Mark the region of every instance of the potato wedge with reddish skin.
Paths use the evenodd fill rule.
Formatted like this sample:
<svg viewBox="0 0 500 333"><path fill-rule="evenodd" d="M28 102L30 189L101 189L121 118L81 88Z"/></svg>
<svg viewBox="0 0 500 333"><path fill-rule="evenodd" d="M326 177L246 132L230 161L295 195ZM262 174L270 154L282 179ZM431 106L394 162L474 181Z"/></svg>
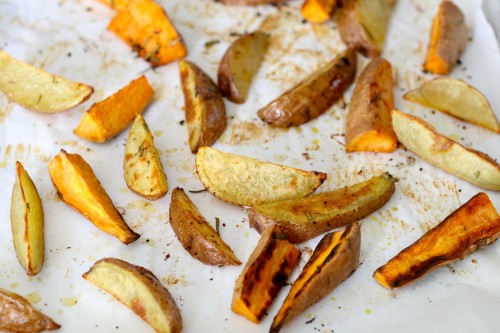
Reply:
<svg viewBox="0 0 500 333"><path fill-rule="evenodd" d="M252 207L248 212L250 226L254 228L260 233L275 224L279 226L281 231L291 243L301 243L333 229L347 225L367 216L384 205L391 197L394 192L396 179L387 173L360 183L332 191L309 195L303 198L268 203Z"/></svg>
<svg viewBox="0 0 500 333"><path fill-rule="evenodd" d="M215 265L219 266L226 265L240 265L241 263L230 248L220 237L216 231L201 215L196 207L182 189L178 187L173 190L172 195L169 212L170 218L170 223L177 237L183 246L189 253L194 258L208 265Z"/></svg>
<svg viewBox="0 0 500 333"><path fill-rule="evenodd" d="M270 202L303 197L311 193L325 181L327 174L314 171L306 171L250 158L220 151L210 147L200 147L196 157L196 170L202 184L211 194L220 199L241 206L252 206Z"/></svg>
<svg viewBox="0 0 500 333"><path fill-rule="evenodd" d="M352 97L347 116L345 133L346 149L347 152L363 151L378 152L393 152L397 147L397 138L392 127L391 114L394 105L392 71L392 66L388 61L382 58L375 58L367 65L358 79Z"/></svg>
<svg viewBox="0 0 500 333"><path fill-rule="evenodd" d="M357 60L355 51L352 49L347 49L330 62L307 77L297 85L285 92L280 96L258 111L258 115L262 120L271 125L277 127L286 127L297 126L316 118L327 111L332 105L340 99L345 91L349 88L355 77Z"/></svg>
<svg viewBox="0 0 500 333"><path fill-rule="evenodd" d="M216 0L214 1L219 2L226 5L241 5L245 6L270 5L277 5L285 3L291 0Z"/></svg>
<svg viewBox="0 0 500 333"><path fill-rule="evenodd" d="M397 255L375 271L372 277L383 286L390 289L400 287L413 282L432 270L462 258L495 241L500 235L500 217L487 195L481 192L476 195L452 213L447 218L424 234L420 239L403 250Z"/></svg>
<svg viewBox="0 0 500 333"><path fill-rule="evenodd" d="M183 60L179 62L179 68L185 103L186 124L187 124L189 136L189 145L192 152L196 153L201 146L211 146L220 136L226 127L226 110L222 95L217 86L210 77L206 74L196 65L188 61Z"/></svg>
<svg viewBox="0 0 500 333"><path fill-rule="evenodd" d="M182 329L182 318L174 299L169 292L152 272L142 267L134 265L119 259L111 258L105 258L96 262L88 272L84 273L82 277L110 294L133 311L150 325L157 333L179 333Z"/></svg>
<svg viewBox="0 0 500 333"><path fill-rule="evenodd" d="M40 332L48 330L55 330L60 328L61 326L48 317L37 310L24 298L19 295L0 288L0 331L23 333Z"/></svg>
<svg viewBox="0 0 500 333"><path fill-rule="evenodd" d="M301 7L301 13L304 18L309 21L315 23L321 23L326 21L331 18L334 12L337 7L337 0L305 0Z"/></svg>
<svg viewBox="0 0 500 333"><path fill-rule="evenodd" d="M138 239L141 236L130 229L99 182L89 164L79 154L69 154L62 150L48 165L50 177L53 183L61 200L69 205L86 217L100 229L116 237L126 245Z"/></svg>
<svg viewBox="0 0 500 333"><path fill-rule="evenodd" d="M283 326L310 306L316 303L327 295L341 283L349 277L359 266L359 260L361 240L361 231L358 223L353 223L346 227L344 230L330 233L324 236L315 249L311 257L304 267L301 273L292 285L290 291L277 314L274 318L270 329L270 333L276 333L280 331Z"/></svg>
<svg viewBox="0 0 500 333"><path fill-rule="evenodd" d="M267 314L267 311L280 290L286 283L290 274L298 263L302 253L294 246L287 241L285 236L280 231L278 227L275 226L266 230L262 235L257 245L248 260L242 272L237 280L232 301L232 311L245 317L255 323L259 323L262 318Z"/></svg>
<svg viewBox="0 0 500 333"><path fill-rule="evenodd" d="M142 113L153 97L154 92L145 76L141 76L131 82L126 86L114 94L102 101L93 105L84 115L78 127L74 130L74 134L93 142L104 142L113 138L119 134L129 126L138 114Z"/></svg>

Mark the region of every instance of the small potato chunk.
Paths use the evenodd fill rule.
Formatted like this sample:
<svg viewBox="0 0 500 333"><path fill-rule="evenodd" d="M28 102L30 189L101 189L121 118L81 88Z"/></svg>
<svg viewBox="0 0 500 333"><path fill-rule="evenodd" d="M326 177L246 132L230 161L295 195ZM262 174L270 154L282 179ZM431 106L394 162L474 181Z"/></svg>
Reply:
<svg viewBox="0 0 500 333"><path fill-rule="evenodd" d="M418 240L403 250L397 255L375 271L372 277L383 286L390 289L400 287L413 282L432 270L462 258L495 241L500 235L500 217L489 198L485 193L480 192L456 210L440 223L428 231Z"/></svg>
<svg viewBox="0 0 500 333"><path fill-rule="evenodd" d="M70 81L62 77L50 74L40 69L18 60L0 50L0 88L7 96L12 101L28 109L43 113L57 113L74 107L86 101L92 94L94 90L93 87L80 83Z"/></svg>
<svg viewBox="0 0 500 333"><path fill-rule="evenodd" d="M24 298L17 294L0 288L0 331L11 332L24 333L41 332L47 330L55 330L60 328L61 326L48 317L37 310Z"/></svg>
<svg viewBox="0 0 500 333"><path fill-rule="evenodd" d="M125 147L124 162L124 174L127 185L133 192L146 198L151 200L155 200L165 196L168 190L167 178L164 172L163 167L156 148L154 144L154 139L150 131L141 114L138 114L130 130Z"/></svg>
<svg viewBox="0 0 500 333"><path fill-rule="evenodd" d="M14 246L19 261L26 271L27 275L36 275L41 271L44 260L44 213L41 200L34 183L20 162L16 162L16 178L12 194L10 215Z"/></svg>
<svg viewBox="0 0 500 333"><path fill-rule="evenodd" d="M232 43L225 53L220 63L218 73L218 85L223 95L231 101L235 103L243 103L246 101L251 83L255 74L259 68L269 44L269 35L263 32L258 31L248 34L242 36Z"/></svg>
<svg viewBox="0 0 500 333"><path fill-rule="evenodd" d="M201 146L211 146L220 136L226 127L226 110L222 96L217 86L208 75L203 72L200 68L191 62L182 60L179 64L182 86L184 95L186 120L189 136L189 145L192 152L196 153Z"/></svg>
<svg viewBox="0 0 500 333"><path fill-rule="evenodd" d="M267 5L276 5L288 2L290 0L216 0L214 1L219 2L226 5L244 5L248 6Z"/></svg>
<svg viewBox="0 0 500 333"><path fill-rule="evenodd" d="M391 64L386 60L382 58L376 58L371 61L363 71L356 84L347 116L345 133L346 149L347 152L363 151L378 152L393 152L397 147L397 138L392 127L391 112L394 107L392 69Z"/></svg>
<svg viewBox="0 0 500 333"><path fill-rule="evenodd" d="M115 137L128 127L134 120L137 115L142 113L153 97L154 92L145 76L141 76L131 82L126 86L114 94L102 101L93 105L84 115L78 127L74 130L74 134L93 142L105 142Z"/></svg>
<svg viewBox="0 0 500 333"><path fill-rule="evenodd" d="M426 59L423 68L427 71L437 74L447 75L452 70L465 48L467 43L467 29L464 16L460 9L452 1L442 1L439 7L438 14L434 17L430 34L430 39Z"/></svg>
<svg viewBox="0 0 500 333"><path fill-rule="evenodd" d="M333 232L324 236L315 249L311 257L304 267L301 273L292 286L287 296L280 309L274 318L270 329L270 333L278 333L285 324L311 306L326 296L353 273L359 267L359 260L361 240L361 231L358 223L353 223L345 228L343 231Z"/></svg>
<svg viewBox="0 0 500 333"><path fill-rule="evenodd" d="M323 67L311 74L298 84L284 93L280 96L258 111L258 115L262 120L275 127L285 127L298 126L315 118L326 112L332 105L340 99L345 91L349 88L355 77L357 60L355 50L349 49L339 55L333 60Z"/></svg>
<svg viewBox="0 0 500 333"><path fill-rule="evenodd" d="M105 258L96 262L88 272L84 273L82 277L110 294L119 301L128 307L149 324L157 333L177 333L182 331L182 318L174 299L169 292L152 272L142 267L134 265L119 259L111 258Z"/></svg>
<svg viewBox="0 0 500 333"><path fill-rule="evenodd" d="M89 164L79 154L69 154L62 150L49 164L49 174L54 185L61 200L69 205L86 217L100 229L116 237L126 245L138 239L141 236L130 229L99 182Z"/></svg>
<svg viewBox="0 0 500 333"><path fill-rule="evenodd" d="M301 12L304 18L309 21L315 23L321 23L326 21L331 18L337 6L337 0L305 0L301 8Z"/></svg>
<svg viewBox="0 0 500 333"><path fill-rule="evenodd" d="M226 265L240 265L241 263L234 254L230 247L225 243L214 229L201 215L196 207L181 188L175 188L172 193L170 208L169 212L170 216L170 223L177 237L183 246L190 254L194 258L208 265L215 265L219 266Z"/></svg>

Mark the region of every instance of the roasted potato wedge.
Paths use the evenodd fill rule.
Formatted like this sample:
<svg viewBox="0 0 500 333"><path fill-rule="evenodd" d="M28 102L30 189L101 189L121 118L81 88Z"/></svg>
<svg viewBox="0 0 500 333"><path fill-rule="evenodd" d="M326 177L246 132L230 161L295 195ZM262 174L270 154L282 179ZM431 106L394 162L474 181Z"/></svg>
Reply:
<svg viewBox="0 0 500 333"><path fill-rule="evenodd" d="M169 292L152 272L142 267L134 265L119 259L111 258L105 258L96 262L88 272L84 273L82 277L98 287L109 293L119 301L128 307L149 324L157 333L176 333L182 331L182 318L174 299Z"/></svg>
<svg viewBox="0 0 500 333"><path fill-rule="evenodd" d="M248 260L242 272L237 280L232 301L232 311L243 316L254 323L259 323L262 318L267 314L268 309L279 292L287 281L289 276L299 261L302 253L294 246L288 242L277 226L275 226L266 230L262 235L257 245Z"/></svg>
<svg viewBox="0 0 500 333"><path fill-rule="evenodd" d="M251 158L228 153L209 147L201 147L196 156L196 170L201 182L211 194L220 199L241 206L252 206L270 202L303 197L311 193L325 181L327 174L314 171L306 171L285 166L261 161Z"/></svg>
<svg viewBox="0 0 500 333"><path fill-rule="evenodd" d="M293 284L287 296L280 309L274 318L271 326L270 333L278 333L284 325L303 311L323 298L327 295L354 272L359 267L359 261L361 238L361 232L359 224L355 222L346 227L344 230L330 233L324 236L315 249L311 257L304 267L301 273Z"/></svg>
<svg viewBox="0 0 500 333"><path fill-rule="evenodd" d="M331 18L334 12L337 7L337 0L305 0L301 7L301 13L304 18L309 21L315 23L321 23L326 21Z"/></svg>
<svg viewBox="0 0 500 333"><path fill-rule="evenodd" d="M473 184L486 189L500 191L500 167L497 162L487 155L478 151L465 147L454 141L438 133L429 125L422 120L414 116L399 111L395 109L392 114L393 127L399 140L403 145L428 162L448 172Z"/></svg>
<svg viewBox="0 0 500 333"><path fill-rule="evenodd" d="M128 244L138 239L141 236L130 229L99 182L89 164L79 154L69 154L62 150L49 164L49 174L54 185L61 200L69 205L86 217L100 229L116 237L123 243Z"/></svg>
<svg viewBox="0 0 500 333"><path fill-rule="evenodd" d="M472 123L500 134L500 125L486 97L479 91L462 80L451 78L438 78L427 82L419 87L406 93L403 97L408 100L422 105L448 114L462 120Z"/></svg>
<svg viewBox="0 0 500 333"><path fill-rule="evenodd" d="M397 138L392 127L391 112L394 107L392 68L391 64L386 60L382 58L375 58L367 65L358 79L352 96L346 122L345 139L347 152L361 151L380 152L393 152L397 147Z"/></svg>
<svg viewBox="0 0 500 333"><path fill-rule="evenodd" d="M62 77L50 74L40 69L18 60L0 50L0 89L6 94L9 99L25 108L42 113L57 113L74 107L86 101L92 94L94 90L91 86L81 83L70 81Z"/></svg>
<svg viewBox="0 0 500 333"><path fill-rule="evenodd" d="M14 247L19 261L26 271L27 275L36 275L41 271L44 260L44 213L41 200L35 185L23 166L20 162L16 162L16 178L12 194L10 213Z"/></svg>
<svg viewBox="0 0 500 333"><path fill-rule="evenodd" d="M338 23L339 31L342 39L347 46L355 49L365 56L372 58L380 56L383 48L386 33L395 4L397 0L345 0L340 12Z"/></svg>
<svg viewBox="0 0 500 333"><path fill-rule="evenodd" d="M400 287L413 282L432 270L439 267L462 258L495 241L500 235L500 217L486 193L479 193L452 213L447 218L424 234L421 238L406 248L374 272L373 277L383 286L390 289Z"/></svg>
<svg viewBox="0 0 500 333"><path fill-rule="evenodd" d="M248 212L250 226L254 228L260 233L275 224L279 226L281 231L291 243L300 243L315 237L330 230L350 224L367 216L384 205L391 197L394 192L396 179L386 173L360 183L332 191L314 194L302 198L273 202L252 207Z"/></svg>
<svg viewBox="0 0 500 333"><path fill-rule="evenodd" d="M214 1L219 2L226 5L244 5L248 6L267 5L276 5L285 3L289 1L290 0L216 0Z"/></svg>
<svg viewBox="0 0 500 333"><path fill-rule="evenodd" d="M61 326L48 317L37 310L24 298L17 294L0 288L0 331L22 333L41 332L47 330L55 330L60 328Z"/></svg>
<svg viewBox="0 0 500 333"><path fill-rule="evenodd" d="M219 266L226 265L240 265L241 263L228 245L224 242L216 231L204 218L199 212L197 208L182 189L178 187L173 190L172 195L169 212L170 216L170 223L177 237L183 246L189 253L194 258L208 265L215 265Z"/></svg>
<svg viewBox="0 0 500 333"><path fill-rule="evenodd" d="M226 127L226 110L222 95L217 86L210 77L206 74L196 65L188 61L183 60L179 62L179 68L184 96L186 120L189 136L189 145L192 152L196 153L201 146L211 146L220 136Z"/></svg>
<svg viewBox="0 0 500 333"><path fill-rule="evenodd" d="M269 35L263 32L256 32L246 34L234 41L226 51L220 63L218 71L218 85L222 94L231 101L235 103L244 103L247 98L251 83L255 74L259 68L269 45Z"/></svg>
<svg viewBox="0 0 500 333"><path fill-rule="evenodd" d="M434 17L431 29L428 50L425 62L423 66L424 70L437 74L448 74L453 68L466 47L467 41L467 29L464 16L460 9L451 1L444 0L440 4L437 15Z"/></svg>
<svg viewBox="0 0 500 333"><path fill-rule="evenodd" d="M154 92L145 76L141 76L131 82L126 86L114 94L102 101L93 105L84 115L78 127L74 130L74 134L93 142L105 142L115 137L128 127L134 120L137 115L142 113L153 97Z"/></svg>
<svg viewBox="0 0 500 333"><path fill-rule="evenodd" d="M138 114L130 130L125 147L124 162L124 176L128 187L137 194L151 200L155 200L165 196L168 190L167 179L158 153L154 143L154 139L148 127L141 114Z"/></svg>
<svg viewBox="0 0 500 333"><path fill-rule="evenodd" d="M258 111L258 116L264 121L273 126L280 127L286 127L297 126L316 118L328 110L335 102L341 98L343 94L349 87L353 81L356 73L357 60L355 51L352 49L347 49L330 62L318 70L311 74L298 84L284 93L280 96Z"/></svg>

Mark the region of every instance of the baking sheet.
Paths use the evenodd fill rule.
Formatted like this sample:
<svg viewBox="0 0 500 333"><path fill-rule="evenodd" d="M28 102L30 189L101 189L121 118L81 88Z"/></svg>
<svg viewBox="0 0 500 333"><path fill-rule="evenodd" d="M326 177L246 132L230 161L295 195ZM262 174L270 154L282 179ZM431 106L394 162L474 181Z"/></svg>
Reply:
<svg viewBox="0 0 500 333"><path fill-rule="evenodd" d="M93 144L76 137L72 132L90 105L105 98L144 72L156 91L155 99L144 115L155 137L167 175L170 189L180 186L187 190L202 189L194 170L194 156L189 151L177 65L173 64L153 70L105 27L115 13L97 0L0 1L0 47L15 57L59 75L94 86L95 92L89 101L69 111L54 115L37 114L16 105L0 93L0 265L0 286L25 296L38 308L62 325L60 332L153 332L150 327L123 305L80 277L97 260L104 257L117 257L152 270L173 295L181 311L185 332L267 332L273 317L290 288L283 289L261 324L256 325L230 311L232 291L241 267L208 267L194 260L184 251L167 222L170 196L151 202L129 192L123 179L122 160L127 131L107 144ZM186 41L190 59L215 78L219 61L228 45L239 34L259 28L272 33L272 44L250 92L249 100L243 106L226 102L229 119L228 127L215 147L227 151L304 169L328 172L328 178L318 191L325 191L358 182L387 170L399 179L394 196L384 207L363 220L360 266L354 274L329 295L286 326L284 332L443 332L494 332L498 325L497 303L500 298L500 244L496 243L459 261L436 270L412 285L393 291L385 290L371 276L373 271L481 190L424 162L412 153L399 149L392 154L344 153L342 134L352 87L340 102L323 116L299 127L286 130L270 128L257 118L256 111L283 91L344 49L335 24L314 25L304 22L298 10L301 1L293 1L285 7L262 6L256 8L226 7L207 0L160 0ZM500 140L498 135L402 100L404 92L433 77L420 71L428 40L428 30L439 1L400 0L393 15L383 54L394 66L396 105L402 110L422 117L446 135L498 158ZM142 238L127 247L103 232L58 199L47 172L47 162L62 149L82 155L89 163L127 222ZM16 159L21 161L37 185L45 210L46 259L42 272L34 277L27 277L17 260L12 244L9 211ZM466 15L471 40L460 62L450 76L467 80L488 97L496 114L500 118L500 97L494 80L500 76L500 55L495 36L482 11L481 1L456 1ZM260 236L249 227L245 209L224 203L206 193L188 194L208 221L221 220L221 235L244 263ZM320 239L316 238L299 246L303 253L301 268ZM486 190L496 207L500 210L500 194ZM368 62L360 57L360 69ZM299 274L300 268L292 276L292 280Z"/></svg>

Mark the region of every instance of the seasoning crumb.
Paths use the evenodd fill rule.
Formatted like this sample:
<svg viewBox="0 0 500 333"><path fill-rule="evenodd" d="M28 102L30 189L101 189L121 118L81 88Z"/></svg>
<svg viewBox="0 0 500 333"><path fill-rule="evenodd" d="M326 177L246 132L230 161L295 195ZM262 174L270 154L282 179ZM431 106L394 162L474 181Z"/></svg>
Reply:
<svg viewBox="0 0 500 333"><path fill-rule="evenodd" d="M317 317L314 317L309 320L304 323L309 324L313 322L316 318Z"/></svg>

